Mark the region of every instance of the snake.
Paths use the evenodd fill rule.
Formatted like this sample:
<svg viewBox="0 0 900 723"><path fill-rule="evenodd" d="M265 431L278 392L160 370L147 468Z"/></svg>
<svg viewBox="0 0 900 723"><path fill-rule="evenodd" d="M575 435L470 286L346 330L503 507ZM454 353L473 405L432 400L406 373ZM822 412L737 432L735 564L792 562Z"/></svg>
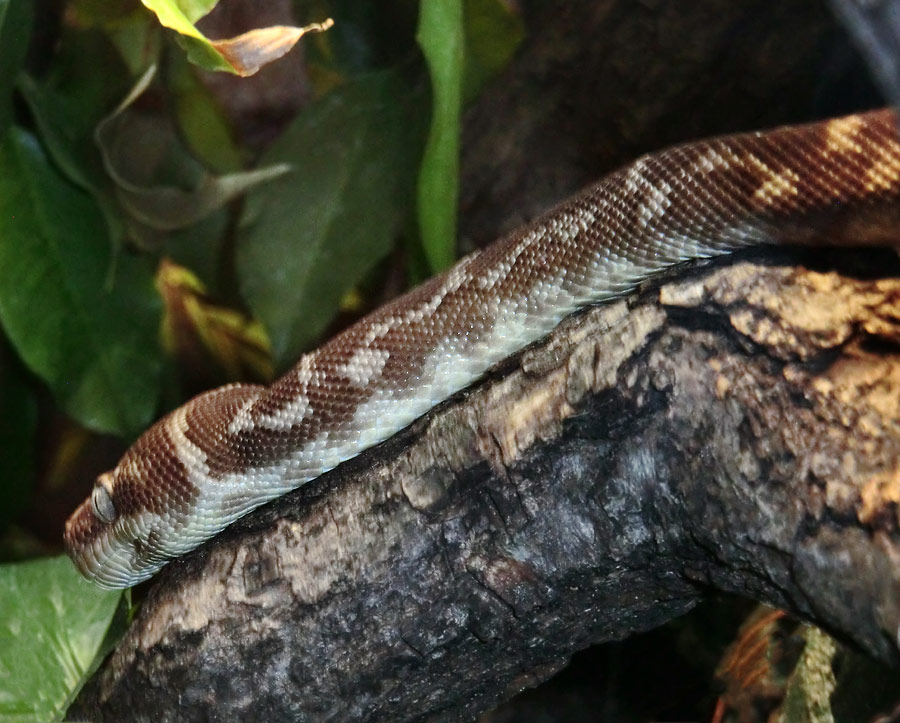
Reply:
<svg viewBox="0 0 900 723"><path fill-rule="evenodd" d="M605 177L504 238L466 256L443 273L378 308L300 359L290 370L269 385L234 383L202 393L160 419L138 438L113 469L98 476L91 493L65 523L66 550L81 574L103 588L127 588L152 576L171 560L186 554L252 510L307 483L397 433L439 403L477 381L488 369L548 334L574 311L627 294L650 278L676 265L766 244L893 245L900 234L900 143L897 116L892 110L876 110L818 122L700 140L644 156Z"/></svg>

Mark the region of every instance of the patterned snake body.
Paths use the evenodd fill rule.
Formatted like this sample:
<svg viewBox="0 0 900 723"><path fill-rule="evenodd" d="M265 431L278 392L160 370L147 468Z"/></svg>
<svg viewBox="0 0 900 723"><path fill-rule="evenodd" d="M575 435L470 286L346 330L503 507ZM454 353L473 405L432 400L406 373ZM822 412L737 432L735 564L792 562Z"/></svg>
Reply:
<svg viewBox="0 0 900 723"><path fill-rule="evenodd" d="M489 367L551 331L572 311L625 293L649 277L680 262L718 255L752 245L814 242L819 235L842 245L893 243L900 234L900 146L894 114L878 111L820 123L698 142L647 156L608 176L510 236L463 259L453 268L379 309L307 355L270 387L234 384L197 396L155 424L127 451L115 469L98 477L92 494L66 522L65 540L70 556L84 575L103 587L127 587L151 576L171 559L184 554L258 506L304 484L393 434L449 396L478 379Z"/></svg>

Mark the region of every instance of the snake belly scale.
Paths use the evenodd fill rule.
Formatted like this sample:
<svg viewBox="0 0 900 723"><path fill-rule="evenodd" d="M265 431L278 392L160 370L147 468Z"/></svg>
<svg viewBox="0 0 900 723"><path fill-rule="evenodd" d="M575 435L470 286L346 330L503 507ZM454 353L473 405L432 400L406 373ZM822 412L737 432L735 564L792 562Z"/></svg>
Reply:
<svg viewBox="0 0 900 723"><path fill-rule="evenodd" d="M233 384L199 395L157 422L136 441L113 470L98 477L92 494L66 522L65 543L72 560L86 577L104 587L128 587L151 576L170 560L193 549L254 508L304 484L394 434L447 397L478 379L488 368L546 334L574 310L626 293L644 280L680 262L720 255L752 245L814 243L820 236L840 245L876 245L896 241L900 214L900 142L895 114L882 110L811 124L695 142L646 156L613 173L507 237L462 259L451 269L380 308L305 356L271 386Z"/></svg>

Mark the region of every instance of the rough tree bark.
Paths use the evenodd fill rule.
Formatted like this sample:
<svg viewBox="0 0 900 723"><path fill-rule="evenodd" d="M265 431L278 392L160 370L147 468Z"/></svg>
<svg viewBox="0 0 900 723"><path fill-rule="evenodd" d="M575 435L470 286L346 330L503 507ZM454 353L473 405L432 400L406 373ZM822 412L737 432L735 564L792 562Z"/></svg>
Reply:
<svg viewBox="0 0 900 723"><path fill-rule="evenodd" d="M456 396L394 439L249 517L190 557L169 566L152 589L132 629L72 710L101 720L207 720L211 710L228 720L396 720L469 717L550 676L580 648L653 627L691 608L712 588L762 600L817 622L881 659L897 662L900 619L900 282L894 257L875 253L863 257L882 277L853 276L861 257L816 251L800 259L844 266L845 274L746 261L714 266L616 303L580 314L465 393Z"/></svg>

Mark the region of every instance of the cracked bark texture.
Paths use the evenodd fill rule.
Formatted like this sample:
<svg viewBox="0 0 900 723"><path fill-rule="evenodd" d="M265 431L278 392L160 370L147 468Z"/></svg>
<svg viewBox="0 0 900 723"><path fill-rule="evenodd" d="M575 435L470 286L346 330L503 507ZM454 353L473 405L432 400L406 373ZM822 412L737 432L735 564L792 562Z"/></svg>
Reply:
<svg viewBox="0 0 900 723"><path fill-rule="evenodd" d="M250 516L205 547L164 570L128 634L71 710L98 720L208 720L212 710L221 719L311 720L469 718L553 674L580 648L657 626L694 606L711 588L753 597L816 622L880 659L897 662L900 619L900 342L900 280L893 255L808 251L798 259L844 269L845 274L754 262L754 256L688 273L614 304L588 310L388 442Z"/></svg>

